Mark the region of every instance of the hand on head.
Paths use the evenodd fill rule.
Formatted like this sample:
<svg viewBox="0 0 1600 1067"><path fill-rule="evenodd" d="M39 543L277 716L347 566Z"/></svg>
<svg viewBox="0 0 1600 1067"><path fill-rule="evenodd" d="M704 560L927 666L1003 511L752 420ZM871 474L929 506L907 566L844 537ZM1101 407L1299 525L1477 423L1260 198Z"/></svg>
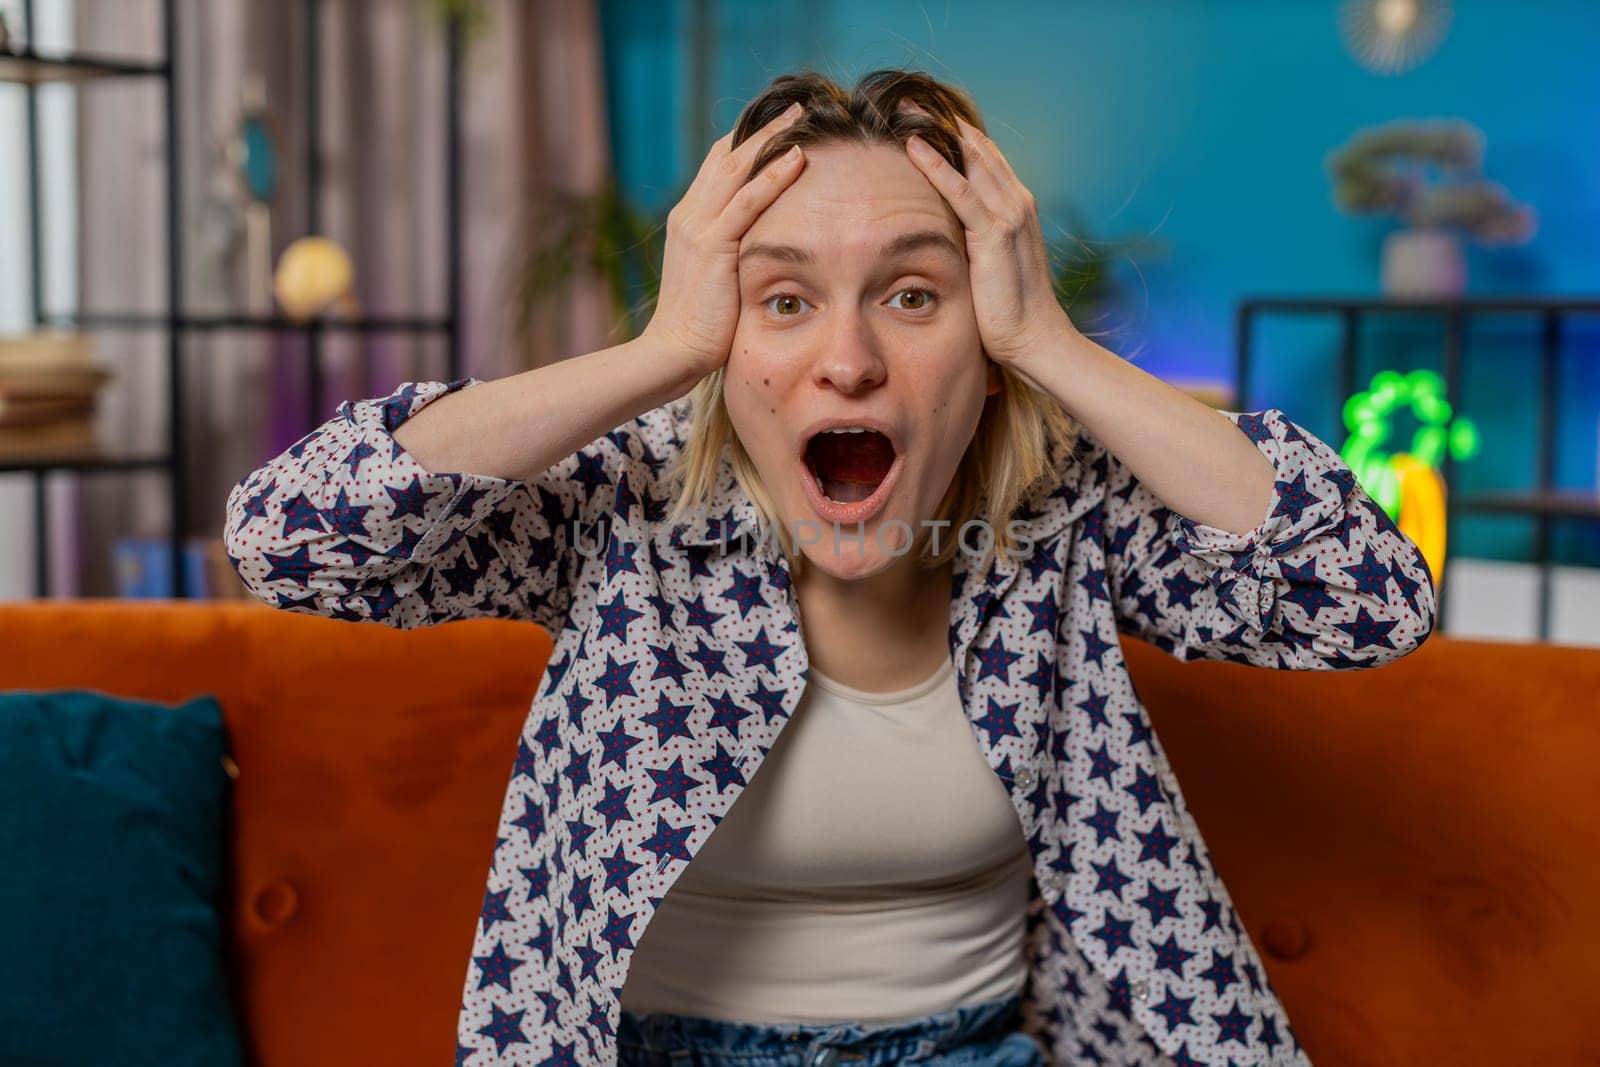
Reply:
<svg viewBox="0 0 1600 1067"><path fill-rule="evenodd" d="M795 122L804 109L796 103L734 149L732 130L712 145L688 191L668 215L661 284L656 307L643 335L655 339L669 355L686 359L704 376L726 364L738 322L740 305L737 264L741 238L755 220L799 175L804 167L804 151L796 144L789 153L769 162L757 176L744 180L765 144Z"/></svg>
<svg viewBox="0 0 1600 1067"><path fill-rule="evenodd" d="M1017 175L991 138L957 114L964 174L915 133L906 142L908 155L954 210L965 231L974 310L987 356L1001 364L1016 364L1032 353L1046 351L1077 332L1057 298L1034 196ZM897 106L903 112L927 115L925 109L902 97Z"/></svg>

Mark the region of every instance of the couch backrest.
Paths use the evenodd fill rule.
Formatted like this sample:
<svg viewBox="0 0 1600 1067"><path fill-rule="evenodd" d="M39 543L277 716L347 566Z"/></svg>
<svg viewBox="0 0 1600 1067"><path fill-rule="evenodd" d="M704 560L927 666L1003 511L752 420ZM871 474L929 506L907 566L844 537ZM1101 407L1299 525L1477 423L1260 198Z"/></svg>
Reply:
<svg viewBox="0 0 1600 1067"><path fill-rule="evenodd" d="M1437 634L1409 656L1374 671L1286 672L1210 662L1181 663L1145 644L1124 641L1130 670L1229 891L1313 1062L1322 1064L1482 1064L1594 1062L1600 1051L1600 910L1600 649L1460 640Z"/></svg>
<svg viewBox="0 0 1600 1067"><path fill-rule="evenodd" d="M0 604L0 688L87 688L172 702L211 692L222 705L236 765L232 812L231 965L241 1028L257 1067L299 1067L327 1063L437 1064L452 1062L456 1021L504 795L520 732L552 646L544 629L530 623L478 619L413 632L323 619L240 603L88 600Z"/></svg>
<svg viewBox="0 0 1600 1067"><path fill-rule="evenodd" d="M1577 1063L1600 1047L1599 972L1600 824L1594 763L1600 756L1600 649L1460 641L1436 635L1414 654L1379 671L1277 672L1231 664L1183 663L1128 637L1122 647L1196 818L1301 1039L1316 1063ZM0 604L0 688L82 687L172 701L211 691L224 707L236 762L231 916L237 1001L255 1064L272 1067L330 1062L447 1063L499 813L521 729L551 644L535 624L482 620L414 631L326 620L248 605L155 601L65 601Z"/></svg>

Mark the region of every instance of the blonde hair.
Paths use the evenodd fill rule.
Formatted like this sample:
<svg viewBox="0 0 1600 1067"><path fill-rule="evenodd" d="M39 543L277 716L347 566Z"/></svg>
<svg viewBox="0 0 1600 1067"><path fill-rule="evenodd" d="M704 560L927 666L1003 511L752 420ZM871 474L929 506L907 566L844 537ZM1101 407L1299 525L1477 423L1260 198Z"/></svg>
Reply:
<svg viewBox="0 0 1600 1067"><path fill-rule="evenodd" d="M735 128L733 146L743 142L797 100L805 111L793 124L770 140L753 163L747 180L792 146L837 142L902 146L914 132L965 174L957 115L980 130L986 129L968 95L923 73L890 69L867 73L849 93L823 74L808 72L780 76L746 106ZM1054 485L1073 456L1080 428L1064 407L1005 366L999 366L1003 389L988 398L973 439L932 519L950 523L951 534L934 554L930 538L921 548L917 561L930 569L949 561L961 547L955 534L967 521L982 520L993 534L978 573L985 571L997 552L1014 553L1019 549L1006 524L1035 491ZM723 399L724 367L698 381L690 394L691 422L686 441L664 476L676 486L668 524L709 506L716 491L723 447L729 447L733 477L755 504L762 542L778 530L778 542L796 576L804 557L780 521L755 465L734 430ZM900 99L911 99L928 114L919 115L898 110Z"/></svg>

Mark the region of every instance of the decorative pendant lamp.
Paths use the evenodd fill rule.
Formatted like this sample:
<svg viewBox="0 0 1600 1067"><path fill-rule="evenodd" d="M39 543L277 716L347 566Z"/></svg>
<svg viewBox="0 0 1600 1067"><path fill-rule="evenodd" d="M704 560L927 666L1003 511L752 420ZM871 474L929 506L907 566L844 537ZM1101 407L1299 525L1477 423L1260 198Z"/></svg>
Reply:
<svg viewBox="0 0 1600 1067"><path fill-rule="evenodd" d="M1367 69L1386 75L1403 73L1416 67L1435 51L1444 37L1452 15L1450 0L1344 0L1340 10L1340 30L1347 49Z"/></svg>

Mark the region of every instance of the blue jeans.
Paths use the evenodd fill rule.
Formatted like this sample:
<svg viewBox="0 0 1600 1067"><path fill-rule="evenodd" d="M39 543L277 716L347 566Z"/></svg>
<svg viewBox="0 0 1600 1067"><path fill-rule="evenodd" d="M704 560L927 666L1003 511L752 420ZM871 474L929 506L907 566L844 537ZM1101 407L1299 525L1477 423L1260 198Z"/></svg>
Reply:
<svg viewBox="0 0 1600 1067"><path fill-rule="evenodd" d="M910 1063L932 1067L1042 1067L1050 1062L1038 1040L1020 1029L1020 993L995 1000L960 1007L906 1022L873 1026L854 1022L833 1025L744 1023L665 1013L635 1013L623 1009L618 1032L619 1067L882 1067Z"/></svg>

